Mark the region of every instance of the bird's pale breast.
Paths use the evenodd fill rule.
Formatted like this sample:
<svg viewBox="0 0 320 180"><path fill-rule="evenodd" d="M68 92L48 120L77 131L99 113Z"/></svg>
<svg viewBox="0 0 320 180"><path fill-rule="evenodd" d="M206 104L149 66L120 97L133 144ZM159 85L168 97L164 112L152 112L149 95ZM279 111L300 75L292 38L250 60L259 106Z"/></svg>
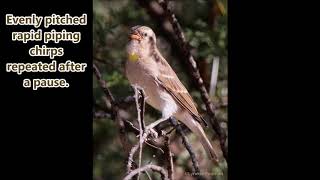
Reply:
<svg viewBox="0 0 320 180"><path fill-rule="evenodd" d="M152 65L146 67L145 64L143 66L141 62L137 62L127 61L126 64L126 75L131 85L137 85L143 88L146 94L147 99L146 100L147 103L156 109L163 112L164 108L168 109L166 113L162 115L166 117L166 114L172 115L175 111L176 112L178 107L172 97L163 89L158 85L154 78L156 72L154 68L152 71L148 68L152 68L152 66Z"/></svg>

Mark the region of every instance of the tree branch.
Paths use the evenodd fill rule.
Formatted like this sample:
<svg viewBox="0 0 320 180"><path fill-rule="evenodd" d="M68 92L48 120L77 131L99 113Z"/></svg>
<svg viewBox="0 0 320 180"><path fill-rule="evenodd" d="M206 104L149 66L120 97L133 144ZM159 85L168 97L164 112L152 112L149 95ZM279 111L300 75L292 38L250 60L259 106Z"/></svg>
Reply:
<svg viewBox="0 0 320 180"><path fill-rule="evenodd" d="M178 133L181 137L182 139L182 143L185 147L189 153L190 156L192 161L193 168L194 174L200 174L200 170L198 161L197 160L194 152L184 132L181 126L175 119L171 117L170 120L171 124L175 127Z"/></svg>
<svg viewBox="0 0 320 180"><path fill-rule="evenodd" d="M138 98L138 104L136 104L140 106L140 118L141 126L143 133L145 130L144 114L145 112L145 93L143 89L141 88L142 89L138 89L137 88L138 92L136 95L142 96Z"/></svg>
<svg viewBox="0 0 320 180"><path fill-rule="evenodd" d="M174 180L174 172L173 159L173 155L170 149L170 140L168 136L165 136L165 152L166 164L168 172L168 175L170 180Z"/></svg>
<svg viewBox="0 0 320 180"><path fill-rule="evenodd" d="M161 167L156 165L148 164L150 165L146 165L140 168L136 169L132 171L125 177L124 176L124 180L130 180L136 175L139 173L143 172L144 171L148 171L146 170L150 169L152 170L160 173L163 180L169 180L167 172Z"/></svg>
<svg viewBox="0 0 320 180"><path fill-rule="evenodd" d="M132 164L134 161L133 157L134 157L135 152L139 149L139 145L141 144L137 143L136 145L131 148L128 158L127 169L127 174L129 174L133 169Z"/></svg>
<svg viewBox="0 0 320 180"><path fill-rule="evenodd" d="M164 121L164 119L160 119L152 123L150 123L146 128L145 126L144 119L144 115L145 99L144 90L136 85L133 86L135 92L135 96L136 107L138 118L137 118L139 125L139 130L138 128L139 134L139 138L138 143L131 148L128 158L127 168L127 172L128 176L134 171L136 170L136 174L132 175L132 177L136 175L137 174L137 179L139 179L140 175L140 173L144 171L145 170L141 170L142 155L143 143L147 143L149 134L156 133L156 135L152 136L157 139L157 133L152 129L155 127L159 124ZM134 170L133 171L132 163L134 163L134 155L139 148L139 151L138 168ZM137 170L141 169L138 172ZM161 148L160 151L161 149L163 153L163 151Z"/></svg>
<svg viewBox="0 0 320 180"><path fill-rule="evenodd" d="M93 72L95 75L98 81L100 86L102 89L108 100L111 104L112 113L112 117L117 123L117 125L119 129L119 134L120 140L126 154L129 152L129 146L130 146L127 139L127 131L126 133L124 122L122 118L120 117L119 112L119 108L115 102L115 100L110 90L108 89L107 82L102 79L102 76L99 70L95 64L93 64Z"/></svg>
<svg viewBox="0 0 320 180"><path fill-rule="evenodd" d="M134 86L135 96L136 107L138 116L139 130L140 130L139 135L139 151L138 168L142 167L141 166L142 156L142 151L143 143L147 140L143 139L143 134L145 130L144 123L144 106L145 102L144 93L143 89L137 86ZM137 179L139 180L140 174L140 172L139 171ZM141 95L141 99L140 97Z"/></svg>

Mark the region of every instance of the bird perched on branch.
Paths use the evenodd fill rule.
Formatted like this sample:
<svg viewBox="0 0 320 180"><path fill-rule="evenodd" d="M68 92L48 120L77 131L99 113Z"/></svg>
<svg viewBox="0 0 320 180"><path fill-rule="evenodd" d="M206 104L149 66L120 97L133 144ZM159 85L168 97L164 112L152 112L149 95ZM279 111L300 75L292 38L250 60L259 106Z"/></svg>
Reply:
<svg viewBox="0 0 320 180"><path fill-rule="evenodd" d="M143 88L147 97L146 102L154 108L162 112L162 119L167 119L173 116L188 127L200 140L204 148L212 160L218 161L217 156L200 123L207 125L204 119L200 116L190 95L171 67L163 57L156 46L156 38L155 34L151 28L144 26L133 26L129 35L130 40L127 46L127 51L128 59L125 66L126 75L131 85L137 85Z"/></svg>

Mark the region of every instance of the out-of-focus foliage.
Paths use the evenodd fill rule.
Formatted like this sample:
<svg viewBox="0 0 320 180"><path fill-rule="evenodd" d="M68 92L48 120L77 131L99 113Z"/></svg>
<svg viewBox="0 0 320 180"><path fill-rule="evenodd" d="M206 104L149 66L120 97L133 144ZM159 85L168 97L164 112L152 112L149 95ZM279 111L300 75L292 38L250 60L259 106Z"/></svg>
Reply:
<svg viewBox="0 0 320 180"><path fill-rule="evenodd" d="M160 28L161 26L134 0L93 0L94 10L93 28L94 46L93 52L94 60L116 99L121 99L133 94L133 91L124 75L124 64L126 60L125 48L128 40L128 36L129 28L136 25L145 25L151 27L155 32L157 36L157 44L161 52L175 71L198 105L199 110L205 117L205 109L200 97L199 93L193 85L189 74L181 62L183 61L176 52L172 44ZM192 53L197 61L200 72L208 88L210 84L211 69L213 57L219 57L220 61L218 81L216 94L211 97L214 103L219 106L216 113L220 121L227 121L227 81L228 77L227 64L227 5L226 0L177 0L172 2L174 11L185 34L192 47ZM93 171L95 180L116 179L121 179L125 174L125 161L128 155L123 152L118 135L118 130L114 121L108 118L96 118L93 120L94 136L94 167ZM191 133L188 137L192 144L194 149L199 156L199 160L201 171L208 174L207 178L211 179L212 174L216 174L214 177L219 180L227 179L227 168L223 162L220 167L215 167L209 163L205 153L201 146ZM175 172L177 178L187 179L186 171L191 172L191 163L188 152L183 147L179 138L173 138L171 147L174 154ZM93 77L94 81L93 89L94 95L94 99L96 106L95 111L99 109L104 110L110 108L110 104L105 104L104 95L99 87L95 77ZM145 117L147 122L153 121L161 116L158 112L147 106ZM134 105L126 110L125 117L132 122L136 121L136 114ZM147 148L144 163L152 162L157 165L157 158L152 157L153 150ZM205 128L209 137L215 137L212 128ZM131 138L133 144L136 138L133 134Z"/></svg>

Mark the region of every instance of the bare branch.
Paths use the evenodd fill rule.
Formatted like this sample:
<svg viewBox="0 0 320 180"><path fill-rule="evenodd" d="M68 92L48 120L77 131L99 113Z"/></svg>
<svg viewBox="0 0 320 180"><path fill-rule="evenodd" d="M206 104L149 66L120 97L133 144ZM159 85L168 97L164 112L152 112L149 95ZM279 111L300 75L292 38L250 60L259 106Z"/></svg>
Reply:
<svg viewBox="0 0 320 180"><path fill-rule="evenodd" d="M102 79L102 76L99 70L95 64L93 64L93 70L94 74L95 74L100 86L102 89L104 93L107 97L107 98L110 102L112 106L113 104L114 106L115 102L114 98L112 94L108 88L107 86L107 82Z"/></svg>
<svg viewBox="0 0 320 180"><path fill-rule="evenodd" d="M152 144L147 141L145 143L151 147L152 147L158 150L162 153L164 154L165 153L161 148L156 146Z"/></svg>
<svg viewBox="0 0 320 180"><path fill-rule="evenodd" d="M144 124L144 109L141 108L144 108L144 102L145 101L144 97L144 93L143 89L138 87L139 86L134 86L135 94L136 109L137 109L139 128L140 131L139 136L139 151L138 168L142 167L141 166L142 156L142 150L143 144L145 141L145 139L143 139L143 134L145 129ZM142 102L141 101L141 106L143 106L143 107L140 107L139 98L140 98ZM138 178L137 179L139 180L140 175L140 171L138 174ZM141 99L140 97L141 94Z"/></svg>
<svg viewBox="0 0 320 180"><path fill-rule="evenodd" d="M148 171L144 171L146 174L149 180L152 180L151 176L149 175Z"/></svg>
<svg viewBox="0 0 320 180"><path fill-rule="evenodd" d="M199 164L196 158L195 153L194 153L190 144L181 126L175 119L171 117L170 120L171 124L175 127L179 135L181 136L183 145L184 145L187 150L188 151L192 161L193 166L194 174L200 174L200 171Z"/></svg>
<svg viewBox="0 0 320 180"><path fill-rule="evenodd" d="M169 119L164 119L162 118L150 124L146 127L146 131L153 129L155 127L161 123L168 120Z"/></svg>
<svg viewBox="0 0 320 180"><path fill-rule="evenodd" d="M168 172L168 175L170 180L174 180L174 172L173 159L173 155L170 149L170 140L168 136L165 136L165 152L166 164Z"/></svg>
<svg viewBox="0 0 320 180"><path fill-rule="evenodd" d="M134 146L133 146L129 154L127 166L127 173L129 174L132 170L133 169L132 164L134 161L133 157L134 157L135 152L137 151L139 147L139 143L138 143Z"/></svg>
<svg viewBox="0 0 320 180"><path fill-rule="evenodd" d="M143 133L145 130L144 114L145 112L145 102L146 98L145 97L145 93L143 89L138 89L138 94L142 97L138 99L138 104L140 107L140 118L141 126Z"/></svg>
<svg viewBox="0 0 320 180"><path fill-rule="evenodd" d="M152 129L156 126L162 122L166 120L164 119L160 119L150 124L146 127L144 127L144 115L145 97L143 89L137 86L133 86L133 87L135 91L135 96L136 108L138 117L139 129L138 128L139 134L139 141L136 145L131 148L128 159L127 168L127 174L129 174L133 171L132 164L134 162L133 158L135 153L139 149L138 169L141 169L143 143L147 143L148 139L147 139L150 133L157 133ZM141 170L140 172L139 170L137 173L137 179L139 179ZM160 150L163 152L162 148Z"/></svg>
<svg viewBox="0 0 320 180"><path fill-rule="evenodd" d="M95 64L93 64L93 72L95 75L98 81L100 86L102 89L108 100L111 104L112 113L112 117L117 123L117 125L119 129L119 135L121 142L122 145L126 154L129 152L129 145L127 137L127 133L125 129L124 121L123 120L119 115L119 109L111 92L108 88L107 83L107 82L102 79L102 76L99 70Z"/></svg>
<svg viewBox="0 0 320 180"><path fill-rule="evenodd" d="M136 135L139 135L140 132L138 128L133 125L132 122L128 121L129 120L124 120L126 129L128 130L126 131L132 132ZM152 140L149 140L145 141L146 144L151 147L158 150L162 153L164 153L164 152L161 148L156 146L153 142Z"/></svg>
<svg viewBox="0 0 320 180"><path fill-rule="evenodd" d="M133 123L128 120L124 120L126 128L131 129L129 130L133 130L131 131L135 133L134 134L138 135L140 132L138 128L133 125Z"/></svg>
<svg viewBox="0 0 320 180"><path fill-rule="evenodd" d="M147 171L149 169L154 170L152 171L158 172L160 173L163 180L169 180L168 176L168 172L167 174L166 170L159 166L150 164L148 165L146 165L140 168L136 169L132 171L125 177L124 176L124 180L130 180L136 175L144 171Z"/></svg>

